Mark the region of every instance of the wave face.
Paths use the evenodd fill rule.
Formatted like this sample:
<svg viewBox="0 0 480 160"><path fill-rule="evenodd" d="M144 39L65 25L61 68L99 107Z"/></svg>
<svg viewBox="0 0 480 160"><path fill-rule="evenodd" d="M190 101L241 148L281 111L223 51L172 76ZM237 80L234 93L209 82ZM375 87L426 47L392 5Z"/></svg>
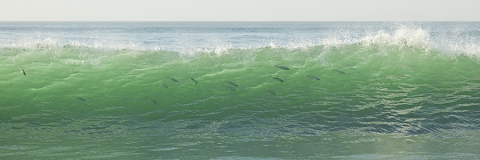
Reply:
<svg viewBox="0 0 480 160"><path fill-rule="evenodd" d="M236 47L228 46L199 48L195 50L184 48L179 50L126 46L122 47L102 46L47 40L27 42L4 42L0 58L0 156L7 158L52 158L58 156L74 158L125 158L129 159L148 158L191 158L195 157L227 159L265 158L403 158L410 156L428 158L457 158L474 159L479 156L474 150L479 143L478 138L480 107L480 74L478 56L474 43L457 44L456 49L448 48L452 46L430 41L432 33L419 28L412 29L401 27L391 32L381 31L366 34L362 37L341 39L330 36L315 43L306 42L283 45L271 42L264 46ZM453 149L447 146L455 144L458 151L442 152Z"/></svg>

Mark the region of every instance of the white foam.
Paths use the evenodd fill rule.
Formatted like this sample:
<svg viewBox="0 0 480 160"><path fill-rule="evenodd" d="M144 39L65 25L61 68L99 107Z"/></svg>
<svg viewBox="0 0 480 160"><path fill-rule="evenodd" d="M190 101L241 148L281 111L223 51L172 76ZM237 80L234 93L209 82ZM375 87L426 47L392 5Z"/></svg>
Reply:
<svg viewBox="0 0 480 160"><path fill-rule="evenodd" d="M429 32L420 28L412 28L404 26L394 31L394 33L387 33L386 31L382 30L374 34L369 35L360 39L358 42L364 45L374 45L372 44L381 45L395 46L404 47L419 47L425 49L429 49L429 39L430 35Z"/></svg>
<svg viewBox="0 0 480 160"><path fill-rule="evenodd" d="M226 43L222 44L218 44L216 47L210 48L201 48L191 49L183 51L180 51L181 55L184 56L193 56L199 54L209 53L213 53L218 57L224 54L228 54L229 52L229 50L234 49L231 44L227 44Z"/></svg>
<svg viewBox="0 0 480 160"><path fill-rule="evenodd" d="M332 35L327 37L320 40L317 45L323 46L327 49L334 47L336 48L344 46L356 44L360 44L366 46L376 45L381 46L398 46L399 48L408 47L412 47L421 48L427 50L431 49L433 45L430 41L430 35L428 31L421 28L402 26L392 32L388 32L383 30L367 33L365 35L358 38L350 38L354 35ZM311 42L307 42L302 45L287 46L287 48L291 48L308 47L315 46Z"/></svg>
<svg viewBox="0 0 480 160"><path fill-rule="evenodd" d="M449 47L453 50L457 52L454 53L460 53L465 55L471 58L478 59L476 60L480 61L480 45L476 44L458 45L454 44Z"/></svg>
<svg viewBox="0 0 480 160"><path fill-rule="evenodd" d="M324 40L319 44L322 45L328 48L331 47L339 47L345 44L352 44L352 42L350 42L350 40L345 39L343 40L336 37L327 37L326 39L322 39Z"/></svg>
<svg viewBox="0 0 480 160"><path fill-rule="evenodd" d="M32 49L41 49L39 48L48 49L55 48L59 46L56 39L47 38L42 40L37 40L33 41L23 40L23 42L16 42L8 44L3 44L0 46L7 48L13 48Z"/></svg>
<svg viewBox="0 0 480 160"><path fill-rule="evenodd" d="M134 50L145 50L145 48L142 48L142 43L140 42L137 43L133 42L111 42L103 40L95 40L91 42L82 42L75 40L68 40L68 42L60 42L59 40L51 38L47 38L39 40L27 40L25 39L18 42L0 44L0 47L6 48L10 48L33 49L50 49L61 48L65 46L83 47L99 49L106 49L121 50L125 49Z"/></svg>
<svg viewBox="0 0 480 160"><path fill-rule="evenodd" d="M268 46L269 47L273 49L273 48L277 48L277 46L272 42L270 42Z"/></svg>

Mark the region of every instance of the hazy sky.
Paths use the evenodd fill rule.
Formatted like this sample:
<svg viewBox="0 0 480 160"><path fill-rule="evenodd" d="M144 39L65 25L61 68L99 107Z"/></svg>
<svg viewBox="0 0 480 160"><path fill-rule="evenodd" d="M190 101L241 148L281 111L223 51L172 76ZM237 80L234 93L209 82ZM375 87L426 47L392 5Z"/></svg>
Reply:
<svg viewBox="0 0 480 160"><path fill-rule="evenodd" d="M480 0L0 0L0 21L480 21Z"/></svg>

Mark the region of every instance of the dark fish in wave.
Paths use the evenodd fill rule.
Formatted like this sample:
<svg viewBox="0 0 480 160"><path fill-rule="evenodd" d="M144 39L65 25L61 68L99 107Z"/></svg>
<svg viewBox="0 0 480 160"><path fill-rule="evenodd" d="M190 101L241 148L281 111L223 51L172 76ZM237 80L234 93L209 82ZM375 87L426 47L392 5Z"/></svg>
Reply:
<svg viewBox="0 0 480 160"><path fill-rule="evenodd" d="M277 96L276 93L270 90L264 89L264 90L273 95Z"/></svg>
<svg viewBox="0 0 480 160"><path fill-rule="evenodd" d="M312 75L307 75L308 77L313 79L316 80L320 80L320 78L316 76Z"/></svg>
<svg viewBox="0 0 480 160"><path fill-rule="evenodd" d="M331 70L340 74L345 74L345 72L338 70Z"/></svg>
<svg viewBox="0 0 480 160"><path fill-rule="evenodd" d="M174 82L178 82L178 80L175 80L177 79L170 77L166 77L169 79Z"/></svg>
<svg viewBox="0 0 480 160"><path fill-rule="evenodd" d="M80 97L74 97L81 101L85 101L86 100Z"/></svg>
<svg viewBox="0 0 480 160"><path fill-rule="evenodd" d="M224 81L227 83L233 86L238 87L239 87L239 85L231 81Z"/></svg>
<svg viewBox="0 0 480 160"><path fill-rule="evenodd" d="M278 81L283 82L284 82L284 80L277 77L269 76L270 77Z"/></svg>
<svg viewBox="0 0 480 160"><path fill-rule="evenodd" d="M289 68L285 66L279 65L274 65L275 67L285 70L289 70Z"/></svg>
<svg viewBox="0 0 480 160"><path fill-rule="evenodd" d="M237 90L233 87L228 85L221 85L224 87L230 90L231 91L235 91Z"/></svg>
<svg viewBox="0 0 480 160"><path fill-rule="evenodd" d="M24 75L26 75L26 71L25 73L24 69L21 69Z"/></svg>
<svg viewBox="0 0 480 160"><path fill-rule="evenodd" d="M150 97L145 97L155 104L157 104L157 101L154 100L149 98Z"/></svg>
<svg viewBox="0 0 480 160"><path fill-rule="evenodd" d="M196 83L194 84L198 84L198 83L194 78L190 77L188 78L193 81L194 82Z"/></svg>
<svg viewBox="0 0 480 160"><path fill-rule="evenodd" d="M163 87L168 89L168 86L167 85L162 83L162 85Z"/></svg>

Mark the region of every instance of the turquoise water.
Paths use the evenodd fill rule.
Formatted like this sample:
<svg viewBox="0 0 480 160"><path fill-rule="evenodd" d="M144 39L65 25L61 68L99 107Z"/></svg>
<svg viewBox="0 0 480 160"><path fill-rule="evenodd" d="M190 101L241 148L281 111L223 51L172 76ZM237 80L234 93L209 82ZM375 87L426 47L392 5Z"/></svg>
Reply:
<svg viewBox="0 0 480 160"><path fill-rule="evenodd" d="M213 49L203 48L193 51L176 51L175 47L165 47L170 49L143 49L139 47L103 47L46 41L6 44L0 50L0 159L478 159L480 100L480 73L477 52L469 50L448 50L430 43L425 37L418 40L418 34L430 33L412 29L407 32L408 36L395 37L399 30L392 34L382 32L353 41L336 43L307 44L303 46L278 46L272 43L259 47L218 47Z"/></svg>

